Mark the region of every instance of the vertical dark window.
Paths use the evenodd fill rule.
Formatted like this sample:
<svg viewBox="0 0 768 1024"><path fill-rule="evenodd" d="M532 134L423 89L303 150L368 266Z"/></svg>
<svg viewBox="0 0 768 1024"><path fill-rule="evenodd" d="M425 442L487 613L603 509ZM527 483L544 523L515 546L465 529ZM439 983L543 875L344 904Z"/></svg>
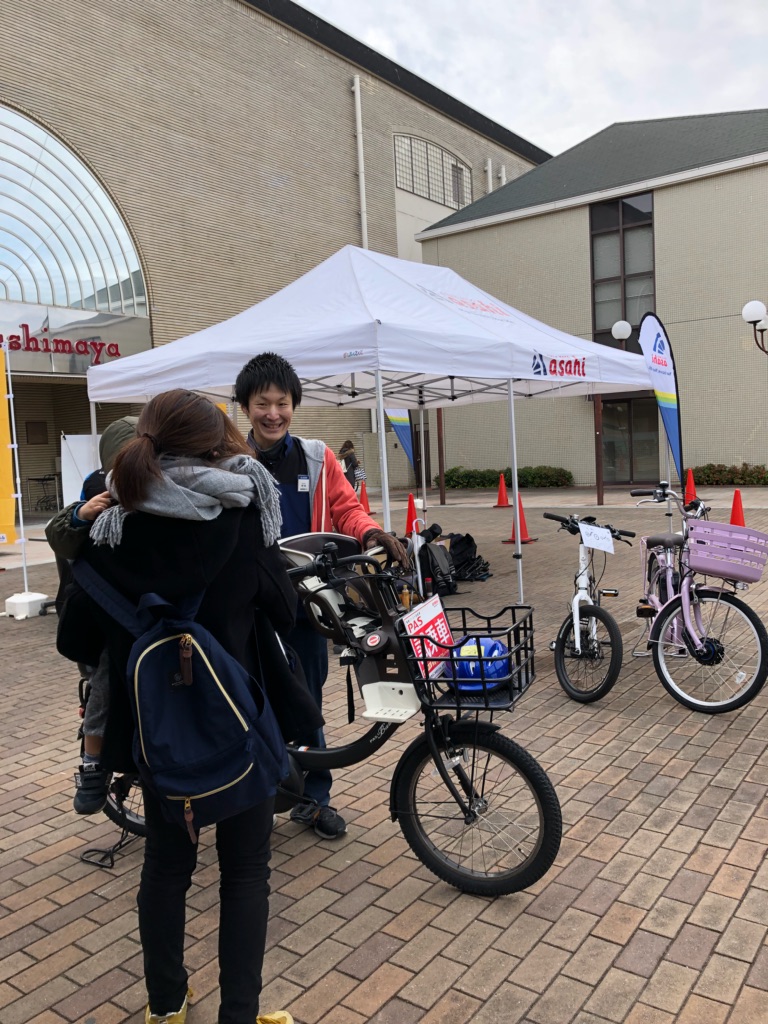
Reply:
<svg viewBox="0 0 768 1024"><path fill-rule="evenodd" d="M595 341L639 353L636 330L644 313L655 309L654 251L653 230L653 193L646 194L595 204L590 209L590 222L593 300L593 335ZM633 326L633 333L627 342L618 342L611 336L611 328L616 321L624 319Z"/></svg>

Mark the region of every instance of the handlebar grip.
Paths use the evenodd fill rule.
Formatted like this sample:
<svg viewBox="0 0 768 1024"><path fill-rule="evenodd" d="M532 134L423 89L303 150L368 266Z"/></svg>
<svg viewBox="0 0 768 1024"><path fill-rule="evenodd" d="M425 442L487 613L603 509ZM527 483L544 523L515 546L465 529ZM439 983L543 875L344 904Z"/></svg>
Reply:
<svg viewBox="0 0 768 1024"><path fill-rule="evenodd" d="M556 521L563 524L567 524L570 520L566 517L561 516L556 514L545 512L543 514L543 518L551 520Z"/></svg>
<svg viewBox="0 0 768 1024"><path fill-rule="evenodd" d="M636 533L633 531L619 530L618 532L620 536L630 537L632 538L636 537Z"/></svg>
<svg viewBox="0 0 768 1024"><path fill-rule="evenodd" d="M629 492L631 496L654 496L655 492L653 489L633 489Z"/></svg>

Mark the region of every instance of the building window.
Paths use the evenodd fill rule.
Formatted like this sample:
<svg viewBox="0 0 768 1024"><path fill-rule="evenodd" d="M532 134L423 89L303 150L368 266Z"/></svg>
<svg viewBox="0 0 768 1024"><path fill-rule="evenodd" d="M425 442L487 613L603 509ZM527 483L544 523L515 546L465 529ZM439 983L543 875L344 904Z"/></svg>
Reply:
<svg viewBox="0 0 768 1024"><path fill-rule="evenodd" d="M420 138L402 135L394 135L396 183L397 187L454 209L460 209L472 202L471 168L451 153L432 143Z"/></svg>
<svg viewBox="0 0 768 1024"><path fill-rule="evenodd" d="M594 341L640 353L636 330L644 313L655 311L655 297L653 223L653 199L652 192L590 206L590 217L593 294L593 327ZM633 326L633 333L626 343L616 341L611 334L611 328L616 321L624 319Z"/></svg>
<svg viewBox="0 0 768 1024"><path fill-rule="evenodd" d="M148 316L146 293L138 255L118 209L100 183L76 155L40 125L25 116L0 104L0 300L141 316Z"/></svg>

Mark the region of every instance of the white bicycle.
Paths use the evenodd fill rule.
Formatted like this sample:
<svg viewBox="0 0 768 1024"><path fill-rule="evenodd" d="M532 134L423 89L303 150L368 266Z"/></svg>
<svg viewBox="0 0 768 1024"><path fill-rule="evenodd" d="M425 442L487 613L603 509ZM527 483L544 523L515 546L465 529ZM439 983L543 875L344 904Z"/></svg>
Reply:
<svg viewBox="0 0 768 1024"><path fill-rule="evenodd" d="M598 588L606 567L605 563L598 579L594 574L594 549L586 546L581 539L581 524L597 526L595 517L562 516L551 513L543 513L543 517L560 523L560 529L580 538L579 551L579 567L574 579L574 591L570 612L561 625L556 638L550 645L554 653L555 671L560 684L569 697L582 703L594 702L608 693L618 678L623 660L623 645L619 626L611 615L601 605L602 597L618 597L618 589ZM608 524L602 527L615 540L630 544L626 538L635 537L635 532L619 530Z"/></svg>

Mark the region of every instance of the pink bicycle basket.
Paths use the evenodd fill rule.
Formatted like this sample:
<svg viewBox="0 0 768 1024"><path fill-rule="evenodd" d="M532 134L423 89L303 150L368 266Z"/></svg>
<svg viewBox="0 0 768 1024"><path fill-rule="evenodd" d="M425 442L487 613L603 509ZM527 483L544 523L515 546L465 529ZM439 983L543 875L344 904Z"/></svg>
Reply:
<svg viewBox="0 0 768 1024"><path fill-rule="evenodd" d="M729 524L705 521L689 522L688 545L688 566L696 572L747 583L759 582L768 557L768 535L754 529Z"/></svg>

